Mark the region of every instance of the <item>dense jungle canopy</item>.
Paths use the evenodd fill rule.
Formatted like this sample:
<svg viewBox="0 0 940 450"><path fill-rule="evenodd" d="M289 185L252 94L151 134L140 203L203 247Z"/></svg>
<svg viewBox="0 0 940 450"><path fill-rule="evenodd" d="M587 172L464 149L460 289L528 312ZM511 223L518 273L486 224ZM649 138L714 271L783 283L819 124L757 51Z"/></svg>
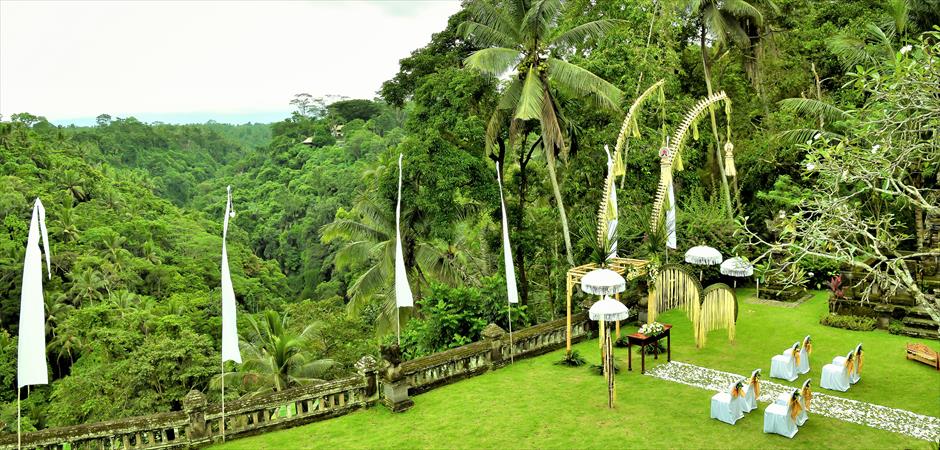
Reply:
<svg viewBox="0 0 940 450"><path fill-rule="evenodd" d="M812 170L827 153L846 146L872 147L885 112L922 93L928 109L938 97L940 3L934 0L812 1L808 0L667 2L658 0L544 1L536 14L524 0L472 0L423 46L401 61L399 73L382 85L375 98L326 102L303 94L293 99L294 113L278 123L169 125L101 115L94 127L55 126L41 116L22 112L0 123L0 432L15 431L16 342L21 275L32 200L39 196L46 205L52 256L52 279L44 281L50 385L34 387L23 404L26 430L174 410L191 388L219 398L221 228L227 185L233 186L235 216L229 229L228 248L246 364L230 368L226 395L235 398L353 372L355 362L394 336L392 280L398 154L403 153L402 229L405 259L417 306L403 324L402 346L409 358L473 342L491 321L507 328L496 163L502 170L521 305L513 310L514 327L563 316L568 262L589 263L596 252L596 219L607 163L603 145L615 146L626 112L640 93L662 78L665 92L644 102L626 146L624 179L618 179L621 254L661 261L664 257L662 234L649 231L652 205L659 179L659 151L693 105L711 92L725 91L732 102L730 122L721 108L701 121L682 153L683 170L675 172L679 252L705 242L728 255L756 256L761 250L742 247L741 223L763 236L776 231L770 221L811 194L821 175ZM913 236L925 213L922 205L899 202L883 192L858 199L867 211L890 211L899 248L916 249ZM937 114L928 112L919 132L927 156L907 173L921 186L937 188ZM787 276L810 287L823 286L839 265L821 258L802 258ZM722 148L729 125L737 176L725 177ZM624 298L632 308L642 287ZM704 276L719 278L711 267Z"/></svg>

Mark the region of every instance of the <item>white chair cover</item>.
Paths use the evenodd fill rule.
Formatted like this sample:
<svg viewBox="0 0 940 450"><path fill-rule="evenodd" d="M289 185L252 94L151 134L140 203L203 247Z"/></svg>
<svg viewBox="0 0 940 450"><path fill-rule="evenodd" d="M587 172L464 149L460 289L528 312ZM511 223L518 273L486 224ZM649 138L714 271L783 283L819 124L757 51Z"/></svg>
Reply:
<svg viewBox="0 0 940 450"><path fill-rule="evenodd" d="M810 366L809 355L807 352L805 347L801 347L800 354L800 360L798 368L798 373L802 375L810 372Z"/></svg>
<svg viewBox="0 0 940 450"><path fill-rule="evenodd" d="M745 383L743 390L744 390L743 411L744 413L748 413L758 408L758 401L757 396L751 383L749 378ZM760 371L760 368L752 372L751 378L758 375Z"/></svg>
<svg viewBox="0 0 940 450"><path fill-rule="evenodd" d="M783 379L789 381L795 381L798 377L798 372L792 348L788 348L780 355L776 355L772 358L771 365L771 377Z"/></svg>
<svg viewBox="0 0 940 450"><path fill-rule="evenodd" d="M843 357L839 356L834 358L831 364L828 364L823 367L822 377L820 382L820 386L825 389L835 390L844 392L849 389L851 381L846 365L847 357Z"/></svg>
<svg viewBox="0 0 940 450"><path fill-rule="evenodd" d="M710 417L732 425L743 416L744 404L744 397L740 396L732 398L730 392L734 387L735 383L732 383L728 392L721 392L714 395L711 399Z"/></svg>
<svg viewBox="0 0 940 450"><path fill-rule="evenodd" d="M765 408L763 433L774 433L779 434L788 438L792 438L798 431L797 424L790 418L788 404L780 404L776 402Z"/></svg>

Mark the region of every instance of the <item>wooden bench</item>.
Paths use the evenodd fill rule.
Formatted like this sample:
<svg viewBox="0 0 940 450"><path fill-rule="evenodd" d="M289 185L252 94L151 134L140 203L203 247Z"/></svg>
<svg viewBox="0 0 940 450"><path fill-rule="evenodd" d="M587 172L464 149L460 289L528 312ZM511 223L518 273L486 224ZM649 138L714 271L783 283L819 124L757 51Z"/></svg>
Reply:
<svg viewBox="0 0 940 450"><path fill-rule="evenodd" d="M940 356L938 352L934 351L927 346L919 343L912 344L908 343L906 349L906 359L918 361L933 367L940 371Z"/></svg>

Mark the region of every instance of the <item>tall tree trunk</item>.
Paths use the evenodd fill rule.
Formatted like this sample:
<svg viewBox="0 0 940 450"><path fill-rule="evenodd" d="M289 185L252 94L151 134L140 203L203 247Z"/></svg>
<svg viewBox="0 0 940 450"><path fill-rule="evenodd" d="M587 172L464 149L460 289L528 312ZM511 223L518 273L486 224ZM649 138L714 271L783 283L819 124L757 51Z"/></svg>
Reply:
<svg viewBox="0 0 940 450"><path fill-rule="evenodd" d="M730 192L727 177L724 169L721 140L718 133L717 124L714 108L709 106L709 111L712 131L715 139L716 145L715 153L720 174L722 194L728 216L732 217L733 211ZM705 30L704 20L700 26L700 44L704 75L708 96L713 95L713 90L711 82L711 69L709 60L707 55L706 38L706 28Z"/></svg>
<svg viewBox="0 0 940 450"><path fill-rule="evenodd" d="M524 215L528 185L528 176L527 167L535 148L540 141L536 140L529 149L528 151L523 151L526 147L526 138L521 145L519 154L520 180L518 189L519 205L519 212L516 218L516 236L524 235ZM529 282L527 277L525 254L523 246L517 238L514 242L516 247L513 254L518 274L520 303L523 305L528 305Z"/></svg>
<svg viewBox="0 0 940 450"><path fill-rule="evenodd" d="M551 152L555 150L543 145L546 155L546 163L556 202L559 212L561 221L566 249L566 258L570 267L574 267L574 261L567 217L555 169L555 159Z"/></svg>

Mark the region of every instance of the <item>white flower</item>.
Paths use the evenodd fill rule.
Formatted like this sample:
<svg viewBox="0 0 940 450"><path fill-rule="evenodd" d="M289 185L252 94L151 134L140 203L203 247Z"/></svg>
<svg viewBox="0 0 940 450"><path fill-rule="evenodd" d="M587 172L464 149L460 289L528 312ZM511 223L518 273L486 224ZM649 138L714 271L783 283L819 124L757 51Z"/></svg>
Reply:
<svg viewBox="0 0 940 450"><path fill-rule="evenodd" d="M813 163L809 163L806 165L806 169L809 171L813 171L816 167L817 166Z"/></svg>
<svg viewBox="0 0 940 450"><path fill-rule="evenodd" d="M821 135L822 134L817 132L813 137L813 140L817 140L820 139Z"/></svg>
<svg viewBox="0 0 940 450"><path fill-rule="evenodd" d="M900 53L903 55L906 54L911 51L913 47L909 44L904 46L900 49Z"/></svg>
<svg viewBox="0 0 940 450"><path fill-rule="evenodd" d="M878 152L879 149L880 151L881 146L880 144L876 144L872 147L871 152L873 154L874 154Z"/></svg>
<svg viewBox="0 0 940 450"><path fill-rule="evenodd" d="M812 144L812 140L807 140L806 143L807 145L811 145Z"/></svg>

